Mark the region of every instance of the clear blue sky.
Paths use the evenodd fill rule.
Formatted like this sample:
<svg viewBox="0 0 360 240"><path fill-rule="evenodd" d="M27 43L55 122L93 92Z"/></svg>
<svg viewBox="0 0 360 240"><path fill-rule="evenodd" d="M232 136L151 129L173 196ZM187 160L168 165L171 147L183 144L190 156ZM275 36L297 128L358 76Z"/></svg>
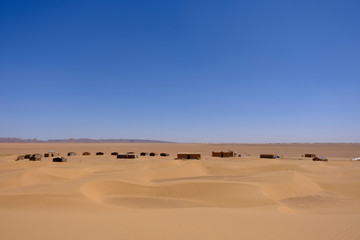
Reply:
<svg viewBox="0 0 360 240"><path fill-rule="evenodd" d="M252 0L244 1L89 1L0 1L0 137L13 137L46 139L53 138L132 138L165 140L183 142L360 142L360 1L339 0L265 1Z"/></svg>

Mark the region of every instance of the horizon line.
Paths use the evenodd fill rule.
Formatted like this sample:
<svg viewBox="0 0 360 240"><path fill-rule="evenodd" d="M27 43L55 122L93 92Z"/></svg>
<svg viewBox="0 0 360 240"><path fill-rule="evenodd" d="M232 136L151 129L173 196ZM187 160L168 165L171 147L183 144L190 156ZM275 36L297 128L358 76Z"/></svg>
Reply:
<svg viewBox="0 0 360 240"><path fill-rule="evenodd" d="M6 137L0 137L0 143L68 143L127 143L163 143L198 144L360 144L360 142L290 142L292 141L286 142L179 142L163 140L142 139L122 138L60 138L48 139L28 138Z"/></svg>

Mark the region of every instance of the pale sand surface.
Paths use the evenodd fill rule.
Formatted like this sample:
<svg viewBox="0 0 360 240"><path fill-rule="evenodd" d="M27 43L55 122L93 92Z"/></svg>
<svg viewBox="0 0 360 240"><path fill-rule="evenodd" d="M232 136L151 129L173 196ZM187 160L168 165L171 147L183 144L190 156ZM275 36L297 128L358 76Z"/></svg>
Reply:
<svg viewBox="0 0 360 240"><path fill-rule="evenodd" d="M16 144L0 144L0 239L87 239L262 239L360 239L360 162L351 162L351 158L360 156L360 144L170 144L126 144L122 143L90 144L70 144L56 143ZM80 154L85 151L92 152L91 156L77 156L67 157L68 163L53 163L50 158L42 158L42 162L15 161L16 155L30 153L44 153L51 149L65 156L67 152L74 151ZM124 152L133 151L139 154L141 151L170 152L170 157L142 157L130 160L122 160L110 155L111 151ZM176 152L202 152L202 160L174 160ZM232 150L243 156L225 159L211 157L211 150ZM300 156L306 153L314 153L328 158L330 162L315 162ZM258 159L259 153L272 153L281 155L281 159ZM105 152L105 156L94 156L97 151Z"/></svg>

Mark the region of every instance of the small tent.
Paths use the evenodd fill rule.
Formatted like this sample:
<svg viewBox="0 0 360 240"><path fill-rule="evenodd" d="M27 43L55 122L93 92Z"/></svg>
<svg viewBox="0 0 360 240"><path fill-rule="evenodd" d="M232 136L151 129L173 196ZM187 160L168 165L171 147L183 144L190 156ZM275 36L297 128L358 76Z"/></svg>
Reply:
<svg viewBox="0 0 360 240"><path fill-rule="evenodd" d="M126 154L121 153L117 155L117 158L120 159L134 159L139 157L135 154L130 154L126 153Z"/></svg>
<svg viewBox="0 0 360 240"><path fill-rule="evenodd" d="M235 155L233 151L227 151L223 152L225 151L216 152L212 151L212 156L215 157L227 158L228 157L234 157L236 154Z"/></svg>
<svg viewBox="0 0 360 240"><path fill-rule="evenodd" d="M41 154L35 154L31 155L32 156L28 159L31 161L41 161L41 156L42 158Z"/></svg>
<svg viewBox="0 0 360 240"><path fill-rule="evenodd" d="M196 153L185 152L181 153L178 153L177 155L177 159L190 159L188 160L192 159L195 159L200 160L201 158L201 153Z"/></svg>
<svg viewBox="0 0 360 240"><path fill-rule="evenodd" d="M324 157L315 157L311 160L316 161L328 161L328 159Z"/></svg>
<svg viewBox="0 0 360 240"><path fill-rule="evenodd" d="M260 154L260 158L264 158L273 159L279 158L279 156L274 154Z"/></svg>
<svg viewBox="0 0 360 240"><path fill-rule="evenodd" d="M67 162L67 159L64 157L55 157L54 159L53 157L53 162Z"/></svg>

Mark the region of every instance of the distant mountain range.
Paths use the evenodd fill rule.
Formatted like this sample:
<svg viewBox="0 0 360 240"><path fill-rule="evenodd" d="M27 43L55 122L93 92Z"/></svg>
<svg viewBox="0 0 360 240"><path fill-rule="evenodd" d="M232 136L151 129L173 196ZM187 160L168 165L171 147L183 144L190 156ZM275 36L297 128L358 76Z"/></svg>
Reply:
<svg viewBox="0 0 360 240"><path fill-rule="evenodd" d="M133 139L96 139L82 138L76 139L72 138L66 139L59 139L39 140L35 138L33 139L8 138L0 138L0 143L171 143L173 142L163 141L153 140Z"/></svg>

